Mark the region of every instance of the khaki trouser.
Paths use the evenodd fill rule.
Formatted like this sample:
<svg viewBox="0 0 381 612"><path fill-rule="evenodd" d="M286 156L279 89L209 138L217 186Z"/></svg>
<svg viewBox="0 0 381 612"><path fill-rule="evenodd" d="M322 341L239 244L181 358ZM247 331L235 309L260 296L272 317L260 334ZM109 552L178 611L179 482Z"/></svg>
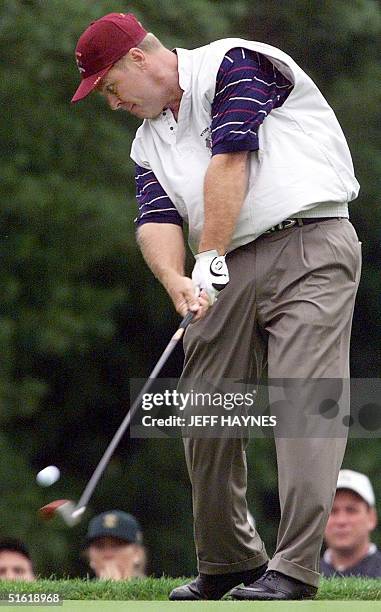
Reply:
<svg viewBox="0 0 381 612"><path fill-rule="evenodd" d="M301 227L297 226L267 235L228 254L227 259L231 279L203 320L189 326L184 338L185 362L182 380L207 379L239 379L258 376L267 363L268 376L272 378L294 378L308 380L314 378L349 379L349 350L352 316L361 267L361 248L354 229L348 219L331 219ZM193 492L194 527L199 572L209 574L218 574L252 569L266 562L267 556L262 540L248 517L246 497L246 438L233 438L208 439L184 438L185 454ZM346 445L346 435L336 437L280 437L275 440L277 456L281 516L276 551L268 567L317 587L319 579L319 557L325 525L332 505L338 475ZM349 411L349 398L346 399L345 413ZM266 457L262 468L266 470Z"/></svg>

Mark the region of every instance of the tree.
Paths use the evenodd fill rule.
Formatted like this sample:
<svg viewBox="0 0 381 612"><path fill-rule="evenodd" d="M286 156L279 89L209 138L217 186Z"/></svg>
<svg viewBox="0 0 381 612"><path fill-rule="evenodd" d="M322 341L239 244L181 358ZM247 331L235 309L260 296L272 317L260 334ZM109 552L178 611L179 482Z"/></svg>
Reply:
<svg viewBox="0 0 381 612"><path fill-rule="evenodd" d="M1 294L0 329L2 356L0 368L2 532L28 539L34 546L39 570L45 574L86 572L85 566L78 561L78 541L84 534L84 525L69 533L57 522L47 526L37 522L34 509L56 497L77 498L129 406L129 378L146 377L179 321L164 291L148 271L135 245L133 220L135 213L133 170L128 151L138 122L124 114L111 114L95 96L73 107L68 103L79 81L72 54L77 38L89 22L107 12L127 10L124 1L56 0L3 0L0 21L2 63L0 89L4 117L0 130L2 155L0 261ZM377 376L379 366L376 356L380 345L376 319L380 255L377 233L380 154L378 82L381 10L377 1L358 0L349 6L344 0L320 5L296 1L291 8L273 0L218 2L195 0L182 4L163 0L153 3L140 2L130 9L169 46L195 47L216 38L234 35L265 40L288 51L316 80L335 109L349 139L363 192L352 213L364 245L364 270L354 325L353 363L356 376ZM180 440L135 440L126 438L118 449L92 500L89 514L118 506L136 514L143 524L147 544L152 551L151 570L175 575L194 572L190 492ZM275 543L277 508L275 458L271 440L256 440L249 451L250 475L249 497L251 509L272 550ZM375 475L379 465L374 443L352 440L346 461L348 467L356 466ZM64 476L51 490L36 489L34 474L48 463L58 463ZM182 355L178 350L164 372L172 377L180 372Z"/></svg>

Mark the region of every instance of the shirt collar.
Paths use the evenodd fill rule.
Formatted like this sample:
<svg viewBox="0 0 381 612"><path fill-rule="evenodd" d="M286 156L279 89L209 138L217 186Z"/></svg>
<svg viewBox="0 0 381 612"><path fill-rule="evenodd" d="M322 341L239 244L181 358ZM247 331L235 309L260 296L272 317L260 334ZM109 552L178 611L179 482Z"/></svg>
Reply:
<svg viewBox="0 0 381 612"><path fill-rule="evenodd" d="M328 548L324 553L323 558L324 562L328 564L328 565L332 565L332 550ZM370 543L369 546L368 551L365 557L368 557L376 553L377 549L377 547L374 543ZM339 570L340 572L340 568L336 568Z"/></svg>
<svg viewBox="0 0 381 612"><path fill-rule="evenodd" d="M184 95L190 89L191 83L191 74L192 62L191 51L186 49L176 48L172 51L177 54L178 62L179 85L184 92Z"/></svg>

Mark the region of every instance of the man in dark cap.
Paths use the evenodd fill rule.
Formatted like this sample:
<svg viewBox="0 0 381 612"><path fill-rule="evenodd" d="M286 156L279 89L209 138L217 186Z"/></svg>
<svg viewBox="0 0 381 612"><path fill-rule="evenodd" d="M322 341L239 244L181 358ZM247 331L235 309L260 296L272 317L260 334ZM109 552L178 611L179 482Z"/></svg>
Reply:
<svg viewBox="0 0 381 612"><path fill-rule="evenodd" d="M135 578L144 576L146 563L146 555L140 525L134 516L119 510L111 510L98 515L91 520L88 527L85 544L85 554L89 564L97 578L118 580Z"/></svg>
<svg viewBox="0 0 381 612"><path fill-rule="evenodd" d="M8 538L0 541L0 580L12 580L35 581L35 577L32 560L29 552L25 544L17 539Z"/></svg>

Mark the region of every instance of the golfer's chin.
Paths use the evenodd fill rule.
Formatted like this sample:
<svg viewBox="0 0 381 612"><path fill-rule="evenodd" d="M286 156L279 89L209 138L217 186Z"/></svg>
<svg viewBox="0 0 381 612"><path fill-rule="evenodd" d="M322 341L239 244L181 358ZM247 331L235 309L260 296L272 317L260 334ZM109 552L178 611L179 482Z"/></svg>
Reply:
<svg viewBox="0 0 381 612"><path fill-rule="evenodd" d="M137 117L141 119L155 119L159 117L162 113L163 112L163 108L148 109L140 108L142 109L134 108L133 110L133 114Z"/></svg>
<svg viewBox="0 0 381 612"><path fill-rule="evenodd" d="M145 113L143 118L146 119L155 119L159 117L161 115L162 111L162 110L157 111L157 110L149 113Z"/></svg>

